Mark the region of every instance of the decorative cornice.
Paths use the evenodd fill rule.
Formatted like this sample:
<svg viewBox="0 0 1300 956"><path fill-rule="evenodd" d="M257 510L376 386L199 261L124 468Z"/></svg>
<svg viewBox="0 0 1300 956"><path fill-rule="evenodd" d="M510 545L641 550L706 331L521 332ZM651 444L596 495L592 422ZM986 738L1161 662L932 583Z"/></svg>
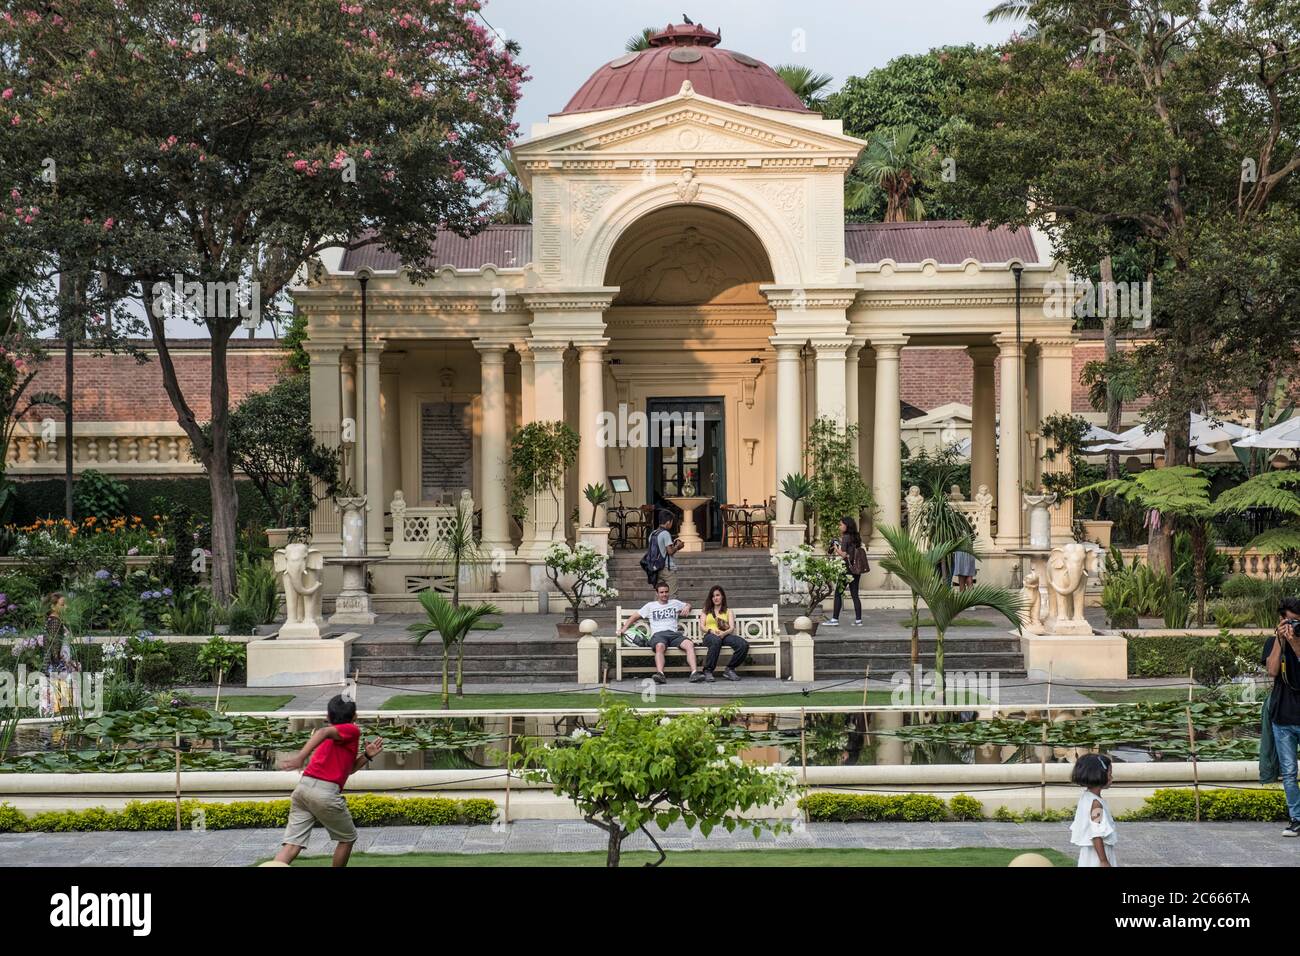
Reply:
<svg viewBox="0 0 1300 956"><path fill-rule="evenodd" d="M522 292L522 298L526 308L533 312L603 312L609 308L620 290L616 287L593 290L558 290L554 292Z"/></svg>
<svg viewBox="0 0 1300 956"><path fill-rule="evenodd" d="M760 287L759 291L767 298L768 303L773 309L789 311L839 310L847 309L853 305L860 290L856 287L813 287L809 288L795 287Z"/></svg>

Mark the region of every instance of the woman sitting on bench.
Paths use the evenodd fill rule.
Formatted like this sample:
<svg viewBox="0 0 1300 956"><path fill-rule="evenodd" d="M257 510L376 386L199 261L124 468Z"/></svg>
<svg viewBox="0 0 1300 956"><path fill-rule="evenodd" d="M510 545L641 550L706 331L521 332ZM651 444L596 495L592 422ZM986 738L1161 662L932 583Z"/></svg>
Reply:
<svg viewBox="0 0 1300 956"><path fill-rule="evenodd" d="M749 643L735 632L735 620L728 608L724 589L716 584L710 590L701 614L700 631L707 650L707 655L703 670L704 682L714 682L714 671L719 659L721 650L724 645L732 649L732 653L724 672L724 678L733 681L741 680L735 669L745 662L749 651Z"/></svg>

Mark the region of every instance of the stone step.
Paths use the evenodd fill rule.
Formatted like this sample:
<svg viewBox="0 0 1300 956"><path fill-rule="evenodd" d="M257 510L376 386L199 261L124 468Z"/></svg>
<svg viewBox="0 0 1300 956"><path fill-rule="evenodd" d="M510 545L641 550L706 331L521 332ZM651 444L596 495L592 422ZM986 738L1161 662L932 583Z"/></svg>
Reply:
<svg viewBox="0 0 1300 956"><path fill-rule="evenodd" d="M576 657L551 657L480 659L465 659L464 670L479 673L502 673L544 675L553 680L559 675L563 675L562 679L575 680L577 672L577 661ZM386 676L441 671L441 660L388 658L368 660L364 665L359 662L354 663L354 669L362 676ZM451 660L453 665L455 661L454 655Z"/></svg>
<svg viewBox="0 0 1300 956"><path fill-rule="evenodd" d="M536 673L484 672L465 669L462 674L464 684L468 686L479 684L518 684L522 686L537 683L567 683L576 679L576 667L574 672L569 676L551 675L540 675ZM441 681L441 669L418 672L413 671L396 674L372 675L360 674L358 680L362 683L396 686L427 684L439 685ZM454 668L449 674L449 681L454 688Z"/></svg>
<svg viewBox="0 0 1300 956"><path fill-rule="evenodd" d="M514 656L555 655L576 657L576 640L564 640L474 641L472 637L465 645L465 658L490 658ZM436 639L418 646L409 642L389 641L354 642L351 651L353 659L371 659L387 657L441 659L441 642Z"/></svg>

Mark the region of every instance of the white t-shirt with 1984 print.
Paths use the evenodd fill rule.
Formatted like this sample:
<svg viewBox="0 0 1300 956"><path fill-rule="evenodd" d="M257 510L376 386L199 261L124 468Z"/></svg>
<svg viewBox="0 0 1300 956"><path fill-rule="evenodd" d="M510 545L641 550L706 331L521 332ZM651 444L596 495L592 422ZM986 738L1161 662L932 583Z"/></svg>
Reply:
<svg viewBox="0 0 1300 956"><path fill-rule="evenodd" d="M677 632L679 615L689 606L678 599L671 599L665 603L661 604L657 601L645 604L638 612L641 618L649 621L652 634L663 632Z"/></svg>

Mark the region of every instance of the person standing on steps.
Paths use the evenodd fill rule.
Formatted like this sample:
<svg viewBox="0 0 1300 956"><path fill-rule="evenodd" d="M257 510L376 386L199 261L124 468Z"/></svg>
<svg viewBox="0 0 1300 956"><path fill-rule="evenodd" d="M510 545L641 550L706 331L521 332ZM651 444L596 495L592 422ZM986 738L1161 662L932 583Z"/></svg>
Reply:
<svg viewBox="0 0 1300 956"><path fill-rule="evenodd" d="M845 563L849 576L848 588L853 602L855 613L854 626L862 626L862 611L859 589L861 575L870 570L869 560L856 522L853 518L846 516L841 519L839 527L840 533L839 537L832 541L829 551L831 555L839 558ZM834 594L832 617L825 622L825 626L838 626L842 609L843 587Z"/></svg>
<svg viewBox="0 0 1300 956"><path fill-rule="evenodd" d="M674 519L671 512L661 511L659 519L659 526L653 536L655 547L665 560L664 566L658 572L656 579L656 587L661 584L668 584L670 597L675 598L677 593L677 567L673 557L684 545L680 539L674 541L671 530Z"/></svg>
<svg viewBox="0 0 1300 956"><path fill-rule="evenodd" d="M732 653L724 672L724 678L731 681L741 680L735 669L747 659L749 643L736 633L734 617L728 608L725 590L716 584L710 589L700 620L700 630L707 652L703 673L705 682L714 682L714 673L723 646L731 647Z"/></svg>
<svg viewBox="0 0 1300 956"><path fill-rule="evenodd" d="M698 670L694 643L687 638L679 626L679 617L690 614L691 608L689 604L670 597L669 584L661 582L656 587L656 599L631 614L616 634L620 640L630 627L640 620L648 620L651 631L650 642L654 652L656 669L652 679L659 684L666 683L667 679L664 670L667 647L679 648L685 653L690 669L689 682L696 683L707 679Z"/></svg>

